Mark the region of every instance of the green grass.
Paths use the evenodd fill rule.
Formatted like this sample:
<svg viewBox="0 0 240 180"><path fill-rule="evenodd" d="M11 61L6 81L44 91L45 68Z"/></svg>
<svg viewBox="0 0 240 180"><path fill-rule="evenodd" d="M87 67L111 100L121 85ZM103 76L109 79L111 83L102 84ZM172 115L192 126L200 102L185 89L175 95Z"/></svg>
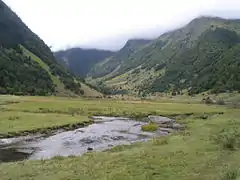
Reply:
<svg viewBox="0 0 240 180"><path fill-rule="evenodd" d="M167 101L162 102L152 101L123 101L96 99L91 100L80 98L43 97L32 97L4 96L0 96L0 109L1 113L0 118L0 133L3 134L9 135L9 133L17 134L21 135L23 131L27 131L31 130L33 131L40 129L62 126L76 123L81 123L82 120L86 120L88 116L96 115L117 116L124 116L128 117L139 118L151 115L163 115L173 117L184 114L187 115L198 114L200 115L204 113L207 114L224 113L227 109L224 107L212 106L208 106L201 104L186 104Z"/></svg>
<svg viewBox="0 0 240 180"><path fill-rule="evenodd" d="M145 125L142 125L141 129L143 130L141 131L147 131L152 132L156 131L159 127L159 125L155 123L149 123Z"/></svg>
<svg viewBox="0 0 240 180"><path fill-rule="evenodd" d="M68 98L46 97L11 97L11 96L7 99L17 101L20 103L15 103L3 106L5 110L10 111L37 112L42 112L42 109L48 109L48 112L56 112L68 114L72 112L68 109L78 109L82 115L94 115L98 114L107 115L123 116L121 115L129 116L133 115L140 116L145 116L149 114L166 115L190 114L215 113L224 112L227 110L225 107L215 106L207 106L203 104L196 104L178 103L170 100L168 101L166 100L162 102L160 101L124 101L118 100L96 99L90 100L78 98Z"/></svg>
<svg viewBox="0 0 240 180"><path fill-rule="evenodd" d="M84 116L78 116L65 114L49 113L35 113L15 112L11 112L5 111L7 112L1 112L0 119L0 137L22 135L26 135L25 131L27 131L27 133L46 132L50 130L69 127L71 130L70 126L72 125L84 123L89 122L89 121L88 117Z"/></svg>
<svg viewBox="0 0 240 180"><path fill-rule="evenodd" d="M221 115L216 115L207 120L189 118L184 121L188 123L188 129L184 132L165 137L156 138L145 143L139 143L129 146L121 146L112 150L104 152L92 153L87 154L82 157L56 158L51 160L33 161L27 161L15 163L0 164L0 170L1 180L13 179L22 179L26 180L35 179L47 180L70 179L79 179L90 180L94 179L101 180L113 179L116 180L129 179L145 180L150 179L154 180L169 179L197 180L206 179L213 179L217 180L221 179L228 180L232 179L236 180L239 178L240 158L240 150L232 151L224 148L219 144L212 137L217 135L226 127L230 126L228 120L233 120L237 121L240 113L236 111L230 111L229 114Z"/></svg>
<svg viewBox="0 0 240 180"><path fill-rule="evenodd" d="M144 143L138 143L131 145L119 146L104 152L96 152L88 153L81 157L73 157L63 158L57 157L50 160L32 161L28 161L0 164L0 180L55 180L64 179L75 180L79 179L88 180L120 180L124 179L129 180L159 180L163 179L196 180L208 179L215 180L235 180L239 179L240 168L239 131L240 125L239 121L240 113L239 109L230 109L223 106L209 106L202 104L192 104L168 101L161 102L155 101L129 101L95 100L48 97L29 97L1 96L0 101L1 115L0 113L1 130L5 132L9 132L13 129L7 124L14 124L17 132L17 128L25 129L39 127L47 127L53 124L57 125L78 122L84 119L79 117L85 117L94 114L138 116L144 116L148 114L155 114L173 116L178 114L185 115L177 121L186 125L186 130L167 136L156 138ZM206 116L209 118L202 118L202 115ZM220 112L224 112L224 114L217 114Z"/></svg>
<svg viewBox="0 0 240 180"><path fill-rule="evenodd" d="M84 92L84 96L87 97L102 97L103 96L102 93L99 92L91 88L85 84L83 83L81 83L81 88Z"/></svg>
<svg viewBox="0 0 240 180"><path fill-rule="evenodd" d="M144 84L152 82L155 79L160 75L158 74L163 74L166 72L163 70L158 72L153 69L147 71L145 70L140 70L137 74L132 72L134 72L134 68L133 70L129 70L129 71L115 77L109 79L109 74L105 77L99 78L104 81L106 78L107 80L105 83L107 87L112 88L122 89L127 90L133 94L137 95L136 94L138 91L137 87L138 87ZM150 79L151 76L151 81ZM134 91L137 90L136 92ZM139 68L138 66L137 68Z"/></svg>

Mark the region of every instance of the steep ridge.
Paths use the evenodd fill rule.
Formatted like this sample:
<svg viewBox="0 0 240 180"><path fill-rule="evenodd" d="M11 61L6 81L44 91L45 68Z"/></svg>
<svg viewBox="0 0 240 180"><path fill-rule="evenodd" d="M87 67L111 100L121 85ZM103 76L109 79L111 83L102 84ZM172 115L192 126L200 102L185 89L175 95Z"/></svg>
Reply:
<svg viewBox="0 0 240 180"><path fill-rule="evenodd" d="M0 1L0 80L0 94L18 94L41 95L58 94L59 90L73 94L82 94L81 85L66 69L56 62L55 58L49 47L35 34L31 31L11 9L1 0Z"/></svg>
<svg viewBox="0 0 240 180"><path fill-rule="evenodd" d="M240 88L239 84L240 80L239 47L240 20L229 20L216 17L200 17L193 20L185 26L179 29L165 33L155 40L147 44L137 51L130 53L124 61L118 61L118 66L126 68L111 69L111 71L104 71L103 75L97 74L95 81L101 81L108 87L114 89L114 92L120 92L116 90L122 90L126 93L140 94L160 92L179 92L186 91L191 94L199 93L204 91L221 92L239 90ZM105 67L112 66L106 59ZM96 67L101 67L99 63ZM117 52L121 55L121 51Z"/></svg>
<svg viewBox="0 0 240 180"><path fill-rule="evenodd" d="M166 66L166 74L162 77L158 77L153 84L151 91L171 89L173 91L178 91L187 88L190 94L194 94L206 91L211 89L215 93L221 92L225 92L227 90L231 91L240 89L239 83L240 77L239 71L240 63L239 55L240 45L240 40L239 36L235 31L231 31L224 28L212 27L212 29L208 29L204 34L199 37L198 43L194 47L187 50L183 52L177 57L173 60L169 61Z"/></svg>

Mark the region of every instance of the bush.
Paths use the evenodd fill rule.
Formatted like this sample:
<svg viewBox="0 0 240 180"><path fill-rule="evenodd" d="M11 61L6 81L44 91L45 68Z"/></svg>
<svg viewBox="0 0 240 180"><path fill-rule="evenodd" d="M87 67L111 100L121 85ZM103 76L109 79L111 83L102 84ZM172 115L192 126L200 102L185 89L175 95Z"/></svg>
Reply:
<svg viewBox="0 0 240 180"><path fill-rule="evenodd" d="M216 104L221 105L225 105L225 101L222 99L218 99L216 102Z"/></svg>
<svg viewBox="0 0 240 180"><path fill-rule="evenodd" d="M237 179L240 175L239 171L236 169L232 169L228 171L227 171L222 178L222 180L237 180Z"/></svg>
<svg viewBox="0 0 240 180"><path fill-rule="evenodd" d="M159 126L158 124L154 123L150 122L152 123L147 124L142 126L141 129L143 131L153 132L157 130Z"/></svg>
<svg viewBox="0 0 240 180"><path fill-rule="evenodd" d="M216 142L221 145L224 149L233 150L237 150L240 146L240 122L238 122L235 120L231 121L230 121L225 128L223 128L215 138Z"/></svg>
<svg viewBox="0 0 240 180"><path fill-rule="evenodd" d="M172 96L176 96L177 94L177 92L172 92Z"/></svg>
<svg viewBox="0 0 240 180"><path fill-rule="evenodd" d="M11 116L7 119L12 121L17 120L21 118L18 116Z"/></svg>
<svg viewBox="0 0 240 180"><path fill-rule="evenodd" d="M205 120L209 118L210 117L206 114L202 114L200 115L195 118L200 119L201 119Z"/></svg>
<svg viewBox="0 0 240 180"><path fill-rule="evenodd" d="M204 102L206 104L214 104L213 100L209 97L205 98L207 99L203 98L202 102Z"/></svg>

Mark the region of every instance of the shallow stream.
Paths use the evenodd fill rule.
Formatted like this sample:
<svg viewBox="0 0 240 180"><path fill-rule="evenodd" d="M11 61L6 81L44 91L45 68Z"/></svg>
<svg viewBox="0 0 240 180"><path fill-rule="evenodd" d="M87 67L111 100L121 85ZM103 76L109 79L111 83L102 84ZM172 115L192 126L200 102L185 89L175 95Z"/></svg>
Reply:
<svg viewBox="0 0 240 180"><path fill-rule="evenodd" d="M95 117L95 123L86 127L74 130L75 131L59 132L54 135L47 137L24 137L8 139L0 139L0 161L4 162L17 161L27 159L33 160L46 159L52 158L56 156L62 156L81 155L89 151L102 151L113 147L119 145L126 144L130 144L135 142L144 141L156 136L164 135L167 133L165 132L158 131L154 133L146 132L141 131L141 126L146 123L137 121L124 118L106 117Z"/></svg>

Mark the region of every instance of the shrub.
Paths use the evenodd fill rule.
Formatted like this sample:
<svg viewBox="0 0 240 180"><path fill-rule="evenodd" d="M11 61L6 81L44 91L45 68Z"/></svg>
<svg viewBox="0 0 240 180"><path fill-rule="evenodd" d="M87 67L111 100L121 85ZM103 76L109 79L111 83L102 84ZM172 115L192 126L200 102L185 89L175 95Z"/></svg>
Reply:
<svg viewBox="0 0 240 180"><path fill-rule="evenodd" d="M209 97L208 96L205 100L205 97L202 101L206 104L214 104L213 100Z"/></svg>
<svg viewBox="0 0 240 180"><path fill-rule="evenodd" d="M224 180L237 180L237 179L240 175L239 171L236 169L229 169L231 170L227 171L221 179Z"/></svg>
<svg viewBox="0 0 240 180"><path fill-rule="evenodd" d="M216 104L221 105L225 105L225 101L222 99L218 99L216 102Z"/></svg>
<svg viewBox="0 0 240 180"><path fill-rule="evenodd" d="M177 94L177 92L172 92L172 96L176 96Z"/></svg>
<svg viewBox="0 0 240 180"><path fill-rule="evenodd" d="M201 119L205 120L209 118L210 117L206 114L202 114L200 115L195 118L200 119Z"/></svg>
<svg viewBox="0 0 240 180"><path fill-rule="evenodd" d="M230 121L226 127L221 130L215 139L217 143L221 145L224 149L233 150L237 150L240 146L240 122L237 122L235 119L234 121Z"/></svg>
<svg viewBox="0 0 240 180"><path fill-rule="evenodd" d="M18 116L11 116L7 119L12 121L17 120L21 118Z"/></svg>

